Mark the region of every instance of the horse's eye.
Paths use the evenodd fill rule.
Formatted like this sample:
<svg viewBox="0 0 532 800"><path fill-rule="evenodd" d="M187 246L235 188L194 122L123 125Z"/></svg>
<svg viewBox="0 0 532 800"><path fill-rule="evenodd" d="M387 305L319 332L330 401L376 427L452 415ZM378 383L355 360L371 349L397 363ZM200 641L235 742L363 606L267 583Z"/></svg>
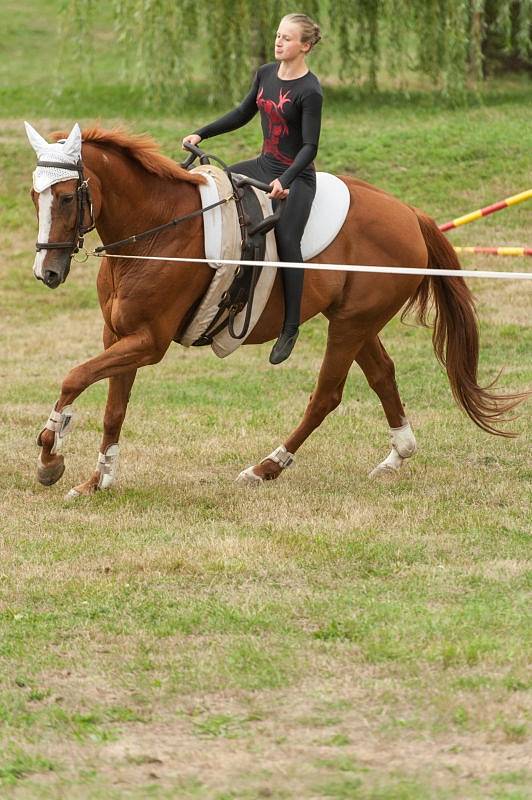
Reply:
<svg viewBox="0 0 532 800"><path fill-rule="evenodd" d="M73 200L74 196L73 194L66 194L61 196L61 205L65 206L66 205L70 204Z"/></svg>

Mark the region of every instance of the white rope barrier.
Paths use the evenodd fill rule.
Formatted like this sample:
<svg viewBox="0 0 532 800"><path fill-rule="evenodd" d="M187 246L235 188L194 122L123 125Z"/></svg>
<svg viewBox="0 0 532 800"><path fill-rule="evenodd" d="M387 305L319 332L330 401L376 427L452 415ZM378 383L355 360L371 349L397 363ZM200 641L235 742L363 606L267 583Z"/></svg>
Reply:
<svg viewBox="0 0 532 800"><path fill-rule="evenodd" d="M88 255L111 258L188 263L215 263L219 265L235 265L254 266L258 264L264 267L287 268L384 274L397 275L417 275L443 277L484 278L514 280L532 280L532 272L513 272L482 270L448 269L433 269L360 265L349 265L335 264L263 261L259 262L242 260L225 259L213 261L201 258L142 256L111 254L89 252Z"/></svg>

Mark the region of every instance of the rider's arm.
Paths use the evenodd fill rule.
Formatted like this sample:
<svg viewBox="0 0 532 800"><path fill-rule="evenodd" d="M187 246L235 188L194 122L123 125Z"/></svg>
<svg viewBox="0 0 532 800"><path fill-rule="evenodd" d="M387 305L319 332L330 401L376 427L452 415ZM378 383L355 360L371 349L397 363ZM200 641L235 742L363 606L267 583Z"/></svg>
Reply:
<svg viewBox="0 0 532 800"><path fill-rule="evenodd" d="M249 92L242 102L234 109L213 122L194 132L203 139L210 138L236 129L241 127L251 120L258 110L256 103L256 99L259 87L259 74L257 71L252 86Z"/></svg>
<svg viewBox="0 0 532 800"><path fill-rule="evenodd" d="M322 95L315 92L302 99L302 138L303 144L292 163L280 177L279 179L283 188L288 188L290 184L297 176L302 171L311 163L317 154L321 125Z"/></svg>

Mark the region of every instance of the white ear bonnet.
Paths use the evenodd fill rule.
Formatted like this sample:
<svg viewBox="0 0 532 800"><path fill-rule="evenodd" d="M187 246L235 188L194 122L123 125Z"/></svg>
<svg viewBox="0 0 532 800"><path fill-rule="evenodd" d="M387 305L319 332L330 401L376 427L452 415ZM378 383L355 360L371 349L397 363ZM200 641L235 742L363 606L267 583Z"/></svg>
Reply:
<svg viewBox="0 0 532 800"><path fill-rule="evenodd" d="M39 160L52 161L72 165L76 165L81 158L81 131L77 122L74 126L67 139L54 143L48 143L29 123L25 122L26 133L31 144L37 155ZM77 176L73 170L63 170L58 167L37 166L33 174L33 187L35 191L40 193L54 184L67 180L71 180Z"/></svg>

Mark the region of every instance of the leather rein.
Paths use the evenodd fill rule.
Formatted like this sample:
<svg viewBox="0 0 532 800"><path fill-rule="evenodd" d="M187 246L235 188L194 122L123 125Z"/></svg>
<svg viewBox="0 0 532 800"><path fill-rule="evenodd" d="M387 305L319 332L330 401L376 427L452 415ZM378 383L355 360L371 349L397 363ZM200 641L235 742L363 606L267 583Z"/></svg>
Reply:
<svg viewBox="0 0 532 800"><path fill-rule="evenodd" d="M175 226L180 223L204 214L208 211L232 200L236 200L241 228L244 230L238 187L244 184L254 185L266 192L271 187L258 181L244 178L236 182L226 164L216 156L209 154L192 145L186 145L191 154L181 165L184 169L189 169L194 160L198 157L201 164L209 164L211 158L218 162L227 174L234 189L234 193L208 206L174 219L166 223L118 241L96 247L93 252L96 256L114 247L132 244L141 239L156 235L160 232ZM72 255L82 250L84 242L84 236L95 228L95 224L92 201L88 184L89 180L84 178L82 159L75 164L49 161L38 161L36 166L51 167L78 172L78 184L76 188L76 193L78 200L78 217L73 242L36 242L36 251L58 249L72 249ZM83 226L84 211L86 207L89 211L90 225Z"/></svg>
<svg viewBox="0 0 532 800"><path fill-rule="evenodd" d="M211 342L213 337L227 326L232 337L238 339L244 338L249 328L253 297L261 270L260 262L265 254L257 244L257 235L260 239L280 218L282 203L275 213L250 227L250 220L244 208L243 198L246 187L254 186L268 193L271 188L268 184L243 176L234 176L224 162L216 156L209 154L192 145L186 145L192 154L180 165L187 170L198 157L201 164L209 164L211 158L218 162L226 173L233 190L230 195L210 205L174 219L166 223L121 240L97 247L91 254L99 255L113 248L134 243L141 239L153 236L178 224L204 214L208 211L230 201L235 200L242 237L241 248L243 258L257 261L250 272L241 266L236 270L233 282L222 298L218 313L202 336L195 344L206 344ZM78 172L78 183L76 189L78 208L77 220L73 242L36 242L36 251L59 249L71 250L70 258L83 249L84 236L95 228L93 206L87 179L84 178L82 158L75 164L39 160L37 166L51 167ZM235 317L246 306L246 314L241 332L237 334L234 329ZM89 213L89 225L82 225L86 208ZM225 320L218 323L225 310L229 312ZM86 260L90 254L85 251Z"/></svg>
<svg viewBox="0 0 532 800"><path fill-rule="evenodd" d="M93 252L96 255L115 247L134 243L141 239L156 235L160 232L176 226L181 223L202 215L211 210L232 200L237 200L236 191L231 195L203 208L198 209L185 215L175 218L168 222L118 241L96 247ZM199 158L201 164L210 164L209 158L212 158L219 163L227 174L232 185L234 186L229 169L223 161L214 155L209 155L192 145L187 145L187 149L191 150L191 155L183 162L179 165L185 169L189 169L196 158Z"/></svg>
<svg viewBox="0 0 532 800"><path fill-rule="evenodd" d="M36 166L45 167L51 167L78 172L78 184L76 188L76 194L78 201L78 210L77 221L73 241L67 242L36 242L35 246L37 253L41 250L66 249L71 250L73 255L83 249L85 235L95 229L95 224L92 201L88 184L89 180L84 178L82 159L75 164L50 161L38 161ZM97 247L93 252L98 254L116 246L131 244L139 240L159 233L180 223L201 215L208 211L233 199L232 195L208 206L174 219L169 222L119 241ZM90 223L84 227L83 223L86 208L89 213Z"/></svg>

